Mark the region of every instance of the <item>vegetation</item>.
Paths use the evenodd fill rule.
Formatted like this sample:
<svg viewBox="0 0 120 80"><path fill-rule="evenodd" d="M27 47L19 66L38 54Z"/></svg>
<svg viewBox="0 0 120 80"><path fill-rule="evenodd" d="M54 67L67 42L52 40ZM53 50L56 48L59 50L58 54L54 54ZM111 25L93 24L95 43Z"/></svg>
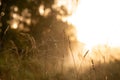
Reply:
<svg viewBox="0 0 120 80"><path fill-rule="evenodd" d="M56 17L59 16L61 17L70 15L73 13L68 12L65 6L55 7L51 7L56 4L54 0L0 0L0 14L1 12L0 19L0 80L117 80L120 78L120 74L119 70L120 68L120 64L119 57L117 58L113 58L113 61L111 61L107 63L107 56L111 56L109 49L106 46L105 48L108 52L104 51L104 52L98 49L97 50L93 50L95 55L95 57L89 56L90 54L88 51L85 55L83 49L84 44L81 43L76 41L75 32L74 34L75 30L72 25L67 24L67 22L63 22ZM49 14L45 15L40 11L39 12L39 7L42 11L41 5L42 7L44 4L44 8L43 11L47 10ZM75 54L77 53L78 60L76 60ZM71 0L76 2L79 0ZM98 57L98 59L96 62L96 57ZM113 54L112 57L114 56Z"/></svg>

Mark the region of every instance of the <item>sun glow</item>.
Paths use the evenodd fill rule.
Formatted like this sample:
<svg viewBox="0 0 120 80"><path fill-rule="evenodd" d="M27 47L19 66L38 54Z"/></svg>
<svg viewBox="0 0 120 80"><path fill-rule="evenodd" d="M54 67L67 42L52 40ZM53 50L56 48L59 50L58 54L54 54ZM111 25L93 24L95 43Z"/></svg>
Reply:
<svg viewBox="0 0 120 80"><path fill-rule="evenodd" d="M120 46L120 35L119 37L120 33L119 29L120 27L120 14L119 16L120 12L120 1L118 0L81 0L76 11L77 12L74 12L72 16L68 17L67 20L68 22L74 25L77 31L77 39L82 42L86 44L89 48L96 45L106 44L106 43L112 46Z"/></svg>

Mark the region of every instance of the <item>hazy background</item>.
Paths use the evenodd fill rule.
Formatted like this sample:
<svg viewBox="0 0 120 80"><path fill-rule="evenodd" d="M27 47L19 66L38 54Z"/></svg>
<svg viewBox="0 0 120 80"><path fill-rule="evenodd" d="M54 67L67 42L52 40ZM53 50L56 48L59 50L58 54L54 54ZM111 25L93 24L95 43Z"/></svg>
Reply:
<svg viewBox="0 0 120 80"><path fill-rule="evenodd" d="M119 25L119 1L108 0L104 0L99 1L93 0L90 1L86 0L80 0L82 1L76 0L0 0L0 79L3 80L104 80L119 80L120 76L120 71L119 73L120 65L120 61L119 39L119 29L118 31ZM117 47L116 45L117 42Z"/></svg>

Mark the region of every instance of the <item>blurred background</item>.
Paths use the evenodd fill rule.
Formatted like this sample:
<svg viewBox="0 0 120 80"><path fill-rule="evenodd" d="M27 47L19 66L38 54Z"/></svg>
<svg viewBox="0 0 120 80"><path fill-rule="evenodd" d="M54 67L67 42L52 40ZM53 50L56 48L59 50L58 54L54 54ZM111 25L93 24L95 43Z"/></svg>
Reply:
<svg viewBox="0 0 120 80"><path fill-rule="evenodd" d="M120 24L119 25L120 18L119 14L120 10L119 1L107 0L103 1L87 0L33 0L0 0L0 80L119 80L120 76L120 54L119 30Z"/></svg>

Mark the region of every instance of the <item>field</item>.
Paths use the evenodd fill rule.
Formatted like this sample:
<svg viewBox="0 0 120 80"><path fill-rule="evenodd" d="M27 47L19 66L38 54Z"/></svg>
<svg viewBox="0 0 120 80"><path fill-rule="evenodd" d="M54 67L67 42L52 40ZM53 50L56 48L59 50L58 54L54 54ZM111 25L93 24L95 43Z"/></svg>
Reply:
<svg viewBox="0 0 120 80"><path fill-rule="evenodd" d="M22 35L22 37L19 43L19 46L15 44L16 43L8 39L3 49L0 54L1 54L0 59L0 79L3 80L119 80L120 78L120 53L120 48L116 47L118 48L111 47L108 45L99 45L94 47L90 50L87 50L84 45L84 44L81 43L76 41L70 41L66 39L66 43L65 45L65 41L57 41L53 42L53 40L51 40L41 43L40 47L39 45L39 50L35 45L34 39L29 35L21 34L20 33L18 40ZM33 47L27 47L24 45L20 45L24 43L27 45L33 45ZM19 51L19 47L23 47L23 51ZM30 40L31 44L27 44ZM26 43L26 38L28 39Z"/></svg>

